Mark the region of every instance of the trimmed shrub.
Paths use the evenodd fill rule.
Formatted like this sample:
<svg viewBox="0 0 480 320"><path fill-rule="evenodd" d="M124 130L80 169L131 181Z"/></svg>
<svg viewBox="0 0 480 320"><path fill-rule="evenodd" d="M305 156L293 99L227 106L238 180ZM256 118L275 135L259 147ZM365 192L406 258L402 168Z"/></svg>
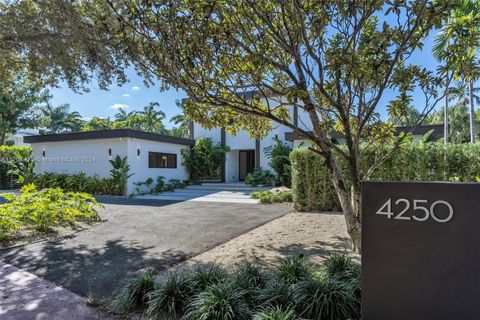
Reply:
<svg viewBox="0 0 480 320"><path fill-rule="evenodd" d="M129 313L130 312L142 310L146 307L149 301L149 294L154 290L155 286L155 274L150 270L131 280L121 289L114 294L114 298L112 302L113 306L117 309L121 311Z"/></svg>
<svg viewBox="0 0 480 320"><path fill-rule="evenodd" d="M388 158L371 176L370 180L399 181L480 181L480 143L472 144L445 145L440 143L425 143L416 142L403 144L393 156ZM305 148L297 148L292 151L290 155L292 166L292 185L294 206L297 211L340 211L341 209L329 175L325 167L323 158ZM373 162L388 154L392 146L362 146L359 168L360 173L364 173ZM346 167L345 163L340 162L345 173Z"/></svg>
<svg viewBox="0 0 480 320"><path fill-rule="evenodd" d="M295 308L300 316L309 319L335 320L360 319L360 306L359 302L356 298L352 286L347 283L342 282L336 279L326 278L320 279L309 279L301 282L294 286L293 291L293 297L295 304Z"/></svg>
<svg viewBox="0 0 480 320"><path fill-rule="evenodd" d="M246 175L245 180L244 180L247 185L254 186L272 186L274 183L275 176L268 170L264 170L261 168L255 168L253 172Z"/></svg>
<svg viewBox="0 0 480 320"><path fill-rule="evenodd" d="M88 176L84 173L72 174L60 174L48 172L35 177L35 184L39 189L48 188L60 188L64 190L82 192L99 195L120 195L121 191L113 180L108 178L101 178L98 176Z"/></svg>

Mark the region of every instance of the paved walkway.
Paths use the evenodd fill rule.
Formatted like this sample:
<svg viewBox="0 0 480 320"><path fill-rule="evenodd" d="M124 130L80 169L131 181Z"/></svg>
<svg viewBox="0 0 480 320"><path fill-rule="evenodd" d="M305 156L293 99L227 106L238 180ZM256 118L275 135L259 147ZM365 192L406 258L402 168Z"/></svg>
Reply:
<svg viewBox="0 0 480 320"><path fill-rule="evenodd" d="M251 193L255 191L266 190L270 188L262 187L251 187L241 182L239 183L207 183L200 185L189 186L184 189L178 189L173 192L164 192L157 195L148 195L138 196L135 198L142 199L160 200L179 201L211 202L235 203L254 204L259 203L259 200L250 198Z"/></svg>
<svg viewBox="0 0 480 320"><path fill-rule="evenodd" d="M85 302L83 298L69 291L59 287L48 281L0 261L0 319L5 320L70 320L77 320L100 319L96 310L85 305Z"/></svg>

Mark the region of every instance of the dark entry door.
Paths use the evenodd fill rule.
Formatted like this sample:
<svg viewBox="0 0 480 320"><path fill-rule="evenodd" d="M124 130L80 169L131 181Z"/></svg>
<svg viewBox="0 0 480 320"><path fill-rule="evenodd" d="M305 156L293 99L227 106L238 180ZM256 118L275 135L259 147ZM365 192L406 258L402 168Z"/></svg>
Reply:
<svg viewBox="0 0 480 320"><path fill-rule="evenodd" d="M240 150L239 153L239 180L242 181L244 180L246 175L249 173L253 172L255 168L255 150Z"/></svg>

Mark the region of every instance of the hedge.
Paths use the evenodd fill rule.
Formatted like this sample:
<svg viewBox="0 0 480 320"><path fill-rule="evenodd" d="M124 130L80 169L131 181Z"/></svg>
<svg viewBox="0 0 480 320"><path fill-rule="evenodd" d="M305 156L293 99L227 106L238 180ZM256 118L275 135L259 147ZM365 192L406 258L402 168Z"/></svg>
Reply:
<svg viewBox="0 0 480 320"><path fill-rule="evenodd" d="M382 164L369 179L373 180L400 181L480 181L480 143L474 144L452 144L446 145L439 143L408 143L400 147L395 154ZM323 159L318 155L305 148L297 148L292 151L290 155L292 166L292 184L294 204L295 209L299 211L318 211L329 210L340 211L340 206L329 175L326 170ZM391 150L390 146L376 147L362 147L360 162L360 172L364 173L375 159L379 159ZM346 169L345 163L340 164Z"/></svg>

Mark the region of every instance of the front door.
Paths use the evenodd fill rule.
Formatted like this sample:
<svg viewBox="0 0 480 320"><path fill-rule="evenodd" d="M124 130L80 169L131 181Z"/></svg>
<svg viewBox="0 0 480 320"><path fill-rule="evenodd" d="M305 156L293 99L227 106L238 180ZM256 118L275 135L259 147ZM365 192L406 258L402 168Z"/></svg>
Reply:
<svg viewBox="0 0 480 320"><path fill-rule="evenodd" d="M239 179L240 181L244 181L245 177L247 174L252 172L255 168L255 150L240 150L239 153Z"/></svg>

